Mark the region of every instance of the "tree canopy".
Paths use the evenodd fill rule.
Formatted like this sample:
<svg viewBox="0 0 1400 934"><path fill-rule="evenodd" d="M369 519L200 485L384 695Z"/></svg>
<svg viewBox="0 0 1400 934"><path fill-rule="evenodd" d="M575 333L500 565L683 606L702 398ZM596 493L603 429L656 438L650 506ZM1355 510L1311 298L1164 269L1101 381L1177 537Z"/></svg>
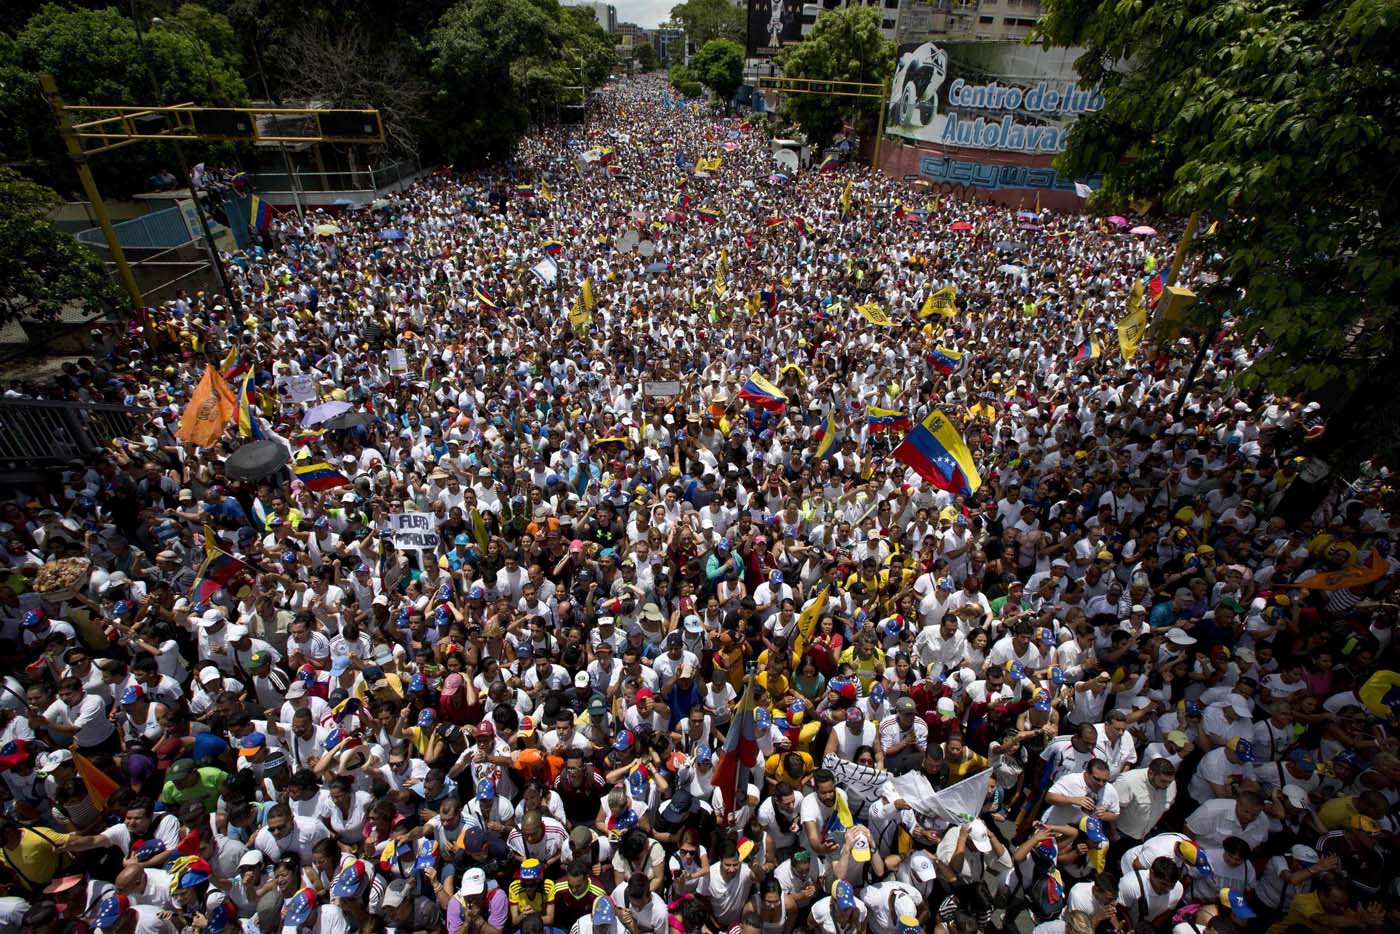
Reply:
<svg viewBox="0 0 1400 934"><path fill-rule="evenodd" d="M686 29L688 40L693 47L700 48L713 39L729 39L740 43L744 42L746 29L745 14L746 6L736 5L730 0L687 0L687 2L673 7L670 12L671 20Z"/></svg>
<svg viewBox="0 0 1400 934"><path fill-rule="evenodd" d="M1393 181L1400 158L1400 56L1400 5L1392 0L1227 0L1203 6L1175 0L1133 5L1101 0L1048 0L1040 31L1044 43L1084 48L1076 64L1084 84L1101 86L1104 108L1078 119L1058 167L1067 178L1103 173L1104 184L1091 203L1110 209L1143 199L1177 212L1203 211L1214 231L1197 239L1194 251L1219 277L1202 293L1195 313L1212 324L1226 314L1264 349L1240 378L1246 385L1286 392L1313 390L1353 402L1329 425L1328 440L1354 459L1377 442L1393 446L1400 403L1388 384L1400 363L1400 186Z"/></svg>
<svg viewBox="0 0 1400 934"><path fill-rule="evenodd" d="M711 39L692 57L688 70L692 77L713 91L721 101L730 101L742 82L745 53L743 46L731 39Z"/></svg>
<svg viewBox="0 0 1400 934"><path fill-rule="evenodd" d="M72 302L89 311L98 311L120 300L119 293L100 260L73 237L59 230L48 216L61 202L55 191L25 179L12 169L0 167L0 323L21 317L41 320L54 318L64 306Z"/></svg>
<svg viewBox="0 0 1400 934"><path fill-rule="evenodd" d="M895 45L880 35L880 10L876 7L852 6L821 12L810 36L801 43L784 49L777 58L787 76L826 80L869 82L886 85L892 80L895 63ZM783 98L782 115L802 128L811 142L823 146L849 121L866 131L873 131L878 117L878 101L809 94L787 94Z"/></svg>

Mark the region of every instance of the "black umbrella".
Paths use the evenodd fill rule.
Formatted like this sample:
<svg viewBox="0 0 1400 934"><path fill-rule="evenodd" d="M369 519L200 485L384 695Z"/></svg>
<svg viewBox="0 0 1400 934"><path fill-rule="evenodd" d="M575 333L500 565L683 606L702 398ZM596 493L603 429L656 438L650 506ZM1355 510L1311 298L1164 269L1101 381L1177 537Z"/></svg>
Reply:
<svg viewBox="0 0 1400 934"><path fill-rule="evenodd" d="M224 473L231 478L256 480L274 473L289 461L289 453L282 444L271 440L258 440L243 445L230 455L225 462Z"/></svg>
<svg viewBox="0 0 1400 934"><path fill-rule="evenodd" d="M994 243L994 248L1001 252L1018 252L1025 249L1024 245L1011 241L1003 240Z"/></svg>
<svg viewBox="0 0 1400 934"><path fill-rule="evenodd" d="M322 423L322 428L328 430L339 430L372 424L375 420L375 416L366 412L350 411L333 417Z"/></svg>

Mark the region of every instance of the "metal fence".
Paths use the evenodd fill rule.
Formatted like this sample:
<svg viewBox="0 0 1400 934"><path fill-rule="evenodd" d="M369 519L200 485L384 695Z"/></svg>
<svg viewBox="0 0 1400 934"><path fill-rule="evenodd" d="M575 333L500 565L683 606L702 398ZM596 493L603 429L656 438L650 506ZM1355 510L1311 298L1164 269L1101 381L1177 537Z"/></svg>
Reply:
<svg viewBox="0 0 1400 934"><path fill-rule="evenodd" d="M0 469L15 470L58 465L108 446L113 439L130 437L147 416L146 410L116 405L6 398L0 400Z"/></svg>

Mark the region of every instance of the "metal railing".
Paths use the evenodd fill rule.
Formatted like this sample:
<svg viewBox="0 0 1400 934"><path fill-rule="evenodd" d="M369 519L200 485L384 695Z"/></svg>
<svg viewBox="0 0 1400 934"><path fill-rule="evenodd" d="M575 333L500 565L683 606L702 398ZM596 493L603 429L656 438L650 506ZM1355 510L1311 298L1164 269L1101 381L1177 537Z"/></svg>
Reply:
<svg viewBox="0 0 1400 934"><path fill-rule="evenodd" d="M0 400L0 469L13 470L60 465L76 458L84 458L117 438L129 437L147 416L147 410L110 404L5 398Z"/></svg>
<svg viewBox="0 0 1400 934"><path fill-rule="evenodd" d="M286 172L270 171L250 173L253 190L262 193L289 192L296 190L310 194L320 192L377 191L398 183L421 170L417 161L406 159L367 167L354 171L311 172L298 170L295 175L298 188L294 189L291 177Z"/></svg>

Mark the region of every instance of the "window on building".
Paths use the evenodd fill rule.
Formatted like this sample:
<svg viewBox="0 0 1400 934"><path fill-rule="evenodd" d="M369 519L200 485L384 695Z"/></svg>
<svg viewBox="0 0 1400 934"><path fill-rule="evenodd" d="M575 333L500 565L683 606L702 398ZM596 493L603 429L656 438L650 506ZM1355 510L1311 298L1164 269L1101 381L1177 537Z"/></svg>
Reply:
<svg viewBox="0 0 1400 934"><path fill-rule="evenodd" d="M989 25L994 23L994 17L987 15L979 16L979 23Z"/></svg>

